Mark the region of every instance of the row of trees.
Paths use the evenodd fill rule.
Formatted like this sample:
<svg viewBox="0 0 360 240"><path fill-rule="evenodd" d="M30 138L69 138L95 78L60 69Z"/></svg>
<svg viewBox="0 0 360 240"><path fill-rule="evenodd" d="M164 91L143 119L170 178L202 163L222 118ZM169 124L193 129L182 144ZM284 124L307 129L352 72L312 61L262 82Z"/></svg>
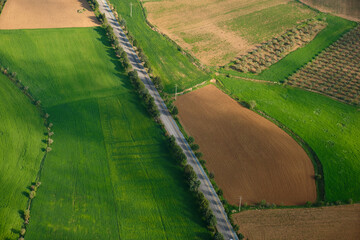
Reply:
<svg viewBox="0 0 360 240"><path fill-rule="evenodd" d="M142 82L138 76L137 72L135 70L128 72L128 75L133 86L136 91L141 99L142 99L144 104L145 104L146 108L151 116L155 118L158 118L160 114L158 109L155 103L154 98L150 95L148 91L145 87L144 83Z"/></svg>
<svg viewBox="0 0 360 240"><path fill-rule="evenodd" d="M233 63L235 64L230 67L238 71L246 73L248 72L255 73L259 73L265 69L269 67L280 60L292 51L304 45L313 39L322 29L326 27L326 22L313 19L309 19L296 27L288 31L282 35L276 38L274 38L262 44L254 50L246 55L242 56L237 60Z"/></svg>
<svg viewBox="0 0 360 240"><path fill-rule="evenodd" d="M191 166L187 164L187 159L181 148L177 145L173 136L168 137L168 145L173 156L177 163L184 171L184 177L189 189L193 194L199 207L199 210L210 231L214 233L214 238L219 240L224 239L222 235L216 231L216 219L212 211L209 207L209 203L202 192L199 191L200 183L195 172ZM131 66L126 53L121 47L116 36L115 35L111 26L107 22L104 16L101 13L97 14L98 18L103 24L107 36L123 66L127 72L131 83L143 102L150 115L156 119L158 118L160 114L153 97L149 93L144 84L138 76L137 71L131 70ZM117 19L127 36L130 42L134 47L144 66L150 74L152 72L148 59L139 45L137 40L133 37L127 29L125 20L121 16L116 15ZM152 81L159 92L163 94L163 86L161 78L157 76L152 76ZM178 114L178 108L171 103L173 102L167 102L171 104L168 105L170 112L174 115ZM190 143L191 147L194 151L199 149L198 144ZM116 12L114 6L110 5L111 9ZM199 152L197 156L201 156ZM161 127L165 130L164 126Z"/></svg>
<svg viewBox="0 0 360 240"><path fill-rule="evenodd" d="M290 85L296 86L314 91L323 93L329 96L333 97L351 104L360 105L360 43L358 40L360 37L360 28L359 26L346 34L340 39L323 51L314 59L290 77L287 82Z"/></svg>
<svg viewBox="0 0 360 240"><path fill-rule="evenodd" d="M200 182L195 172L191 166L187 163L187 159L181 148L177 144L174 136L168 136L167 139L168 146L172 154L174 159L176 159L177 164L183 169L185 181L188 185L189 189L195 198L201 214L203 219L207 225L208 229L215 235L215 233L219 240L219 233L216 233L216 223L217 225L216 219L212 211L209 206L209 201L205 197L203 193L199 190Z"/></svg>
<svg viewBox="0 0 360 240"><path fill-rule="evenodd" d="M11 72L7 67L0 66L0 72L9 78L30 100L36 107L40 113L40 115L44 120L44 124L47 128L47 135L45 153L43 160L44 161L48 152L52 150L51 146L54 141L51 137L55 134L52 130L53 124L49 122L50 115L45 112L41 104L41 100L35 98L31 93L29 87L24 85L18 77L16 72ZM19 240L23 240L26 232L26 227L29 223L30 217L30 209L32 200L36 197L36 193L41 183L37 177L36 182L31 184L29 188L30 192L28 194L28 201L27 208L23 212L23 218L24 222L22 227L19 233Z"/></svg>

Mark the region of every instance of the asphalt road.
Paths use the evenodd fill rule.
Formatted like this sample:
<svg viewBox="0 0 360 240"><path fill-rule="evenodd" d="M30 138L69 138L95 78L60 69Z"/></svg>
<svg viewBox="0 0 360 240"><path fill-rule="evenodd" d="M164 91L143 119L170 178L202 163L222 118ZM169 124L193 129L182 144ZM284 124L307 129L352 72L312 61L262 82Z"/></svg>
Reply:
<svg viewBox="0 0 360 240"><path fill-rule="evenodd" d="M116 36L117 36L122 47L127 54L130 62L133 67L138 73L139 78L142 80L149 92L154 99L157 106L160 112L160 118L168 133L174 136L178 145L182 148L187 158L188 163L192 166L198 177L201 183L200 190L208 200L211 208L217 220L217 230L222 233L225 239L230 240L228 239L239 240L233 229L228 219L221 202L218 197L202 167L198 160L195 156L186 140L172 117L162 99L141 63L139 58L122 30L108 5L105 0L97 0L99 4L100 13L105 13L106 18L113 29Z"/></svg>

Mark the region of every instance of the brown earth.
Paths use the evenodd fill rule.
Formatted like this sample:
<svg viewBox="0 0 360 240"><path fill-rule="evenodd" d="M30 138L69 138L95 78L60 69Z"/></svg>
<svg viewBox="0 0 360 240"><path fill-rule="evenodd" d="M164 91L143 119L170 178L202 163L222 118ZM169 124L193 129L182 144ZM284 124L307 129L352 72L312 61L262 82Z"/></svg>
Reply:
<svg viewBox="0 0 360 240"><path fill-rule="evenodd" d="M323 12L333 13L334 14L347 19L354 21L360 21L360 1L358 0L299 0L302 2L306 4Z"/></svg>
<svg viewBox="0 0 360 240"><path fill-rule="evenodd" d="M329 207L292 209L253 210L246 211L233 215L235 221L240 227L240 232L247 238L251 240L263 239L292 240L300 240L304 239L311 240L337 240L341 239L352 240L356 240L360 239L360 204L336 206Z"/></svg>
<svg viewBox="0 0 360 240"><path fill-rule="evenodd" d="M297 205L316 200L316 188L314 178L314 170L311 161L303 149L286 133L273 123L240 105L213 85L209 85L200 89L178 97L176 104L179 110L179 120L187 132L194 137L204 155L209 171L215 173L215 180L224 193L224 197L232 204L238 204L240 195L245 203L253 204L265 200L270 203L290 205Z"/></svg>
<svg viewBox="0 0 360 240"><path fill-rule="evenodd" d="M218 27L219 23L244 15L270 7L289 2L291 0L224 0L220 1L216 0L165 0L163 1L146 1L145 6L148 12L148 20L155 25L161 31L177 42L181 46L193 54L203 63L209 65L223 65L241 54L244 54L254 47L248 41L229 29Z"/></svg>
<svg viewBox="0 0 360 240"><path fill-rule="evenodd" d="M33 1L25 0L8 0L0 16L0 29L23 29L46 28L84 27L90 27L100 25L91 9L86 1L87 0L37 0ZM78 10L82 10L87 9L83 12L78 14Z"/></svg>

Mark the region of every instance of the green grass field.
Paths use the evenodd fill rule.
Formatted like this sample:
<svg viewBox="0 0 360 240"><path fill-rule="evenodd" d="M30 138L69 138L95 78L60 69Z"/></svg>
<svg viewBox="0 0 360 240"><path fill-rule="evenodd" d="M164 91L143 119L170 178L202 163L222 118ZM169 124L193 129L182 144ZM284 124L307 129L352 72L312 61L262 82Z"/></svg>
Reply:
<svg viewBox="0 0 360 240"><path fill-rule="evenodd" d="M45 162L41 179L42 184L32 205L30 222L26 238L33 239L202 239L210 237L198 213L192 197L183 181L182 171L176 165L171 158L160 129L153 121L139 101L122 69L118 68L118 62L104 37L102 28L81 28L75 29L18 30L12 31L1 31L0 48L0 62L12 68L35 95L40 97L54 125L53 148Z"/></svg>
<svg viewBox="0 0 360 240"><path fill-rule="evenodd" d="M152 30L146 23L145 18L143 15L141 7L138 1L124 0L111 0L110 2L115 6L119 14L126 20L128 29L132 33L143 49L149 60L153 69L154 74L160 76L163 80L164 86L164 90L172 93L175 89L175 84L177 84L179 91L186 89L206 80L210 80L210 76L198 68L184 55L180 52L174 44L158 33ZM130 2L133 2L133 12L132 19L130 16Z"/></svg>
<svg viewBox="0 0 360 240"><path fill-rule="evenodd" d="M355 22L350 21L328 14L320 14L319 17L326 17L327 22L328 26L317 35L314 40L309 43L304 47L300 48L293 52L289 54L284 58L259 74L258 75L246 73L240 73L233 70L219 70L223 73L228 73L235 76L239 76L254 79L273 81L279 82L284 80L314 58L323 50L329 46L338 39L345 33L356 26Z"/></svg>
<svg viewBox="0 0 360 240"><path fill-rule="evenodd" d="M44 155L41 149L46 145L41 141L46 138L43 134L46 130L39 112L26 96L6 77L0 73L0 155L0 230L0 239L14 239L19 236L11 229L16 229L20 230L21 225L23 221L20 217L19 210L25 209L27 205L27 198L22 192L30 192L27 188L35 179L40 166L40 163Z"/></svg>
<svg viewBox="0 0 360 240"><path fill-rule="evenodd" d="M351 198L355 201L360 201L360 190L358 186L360 185L360 137L360 111L356 107L347 105L336 101L321 95L290 87L285 87L278 85L264 84L228 78L219 78L225 87L232 94L246 101L255 100L257 104L256 108L265 112L269 115L288 127L307 142L311 146L318 156L323 166L324 174L326 200L333 201L339 200L344 201Z"/></svg>
<svg viewBox="0 0 360 240"><path fill-rule="evenodd" d="M248 14L246 15L240 16L229 21L222 23L223 27L229 28L233 31L237 32L246 39L252 44L258 44L268 40L275 36L282 34L284 31L297 25L297 23L302 21L316 16L316 12L303 5L293 1L291 1L286 4L281 4Z"/></svg>

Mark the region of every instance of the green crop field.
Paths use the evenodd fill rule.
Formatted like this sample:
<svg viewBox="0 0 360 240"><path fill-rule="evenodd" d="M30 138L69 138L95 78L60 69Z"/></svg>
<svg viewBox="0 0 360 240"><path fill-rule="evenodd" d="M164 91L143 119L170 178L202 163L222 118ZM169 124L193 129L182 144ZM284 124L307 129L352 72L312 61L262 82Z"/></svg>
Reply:
<svg viewBox="0 0 360 240"><path fill-rule="evenodd" d="M258 75L246 73L240 73L233 70L221 70L222 73L229 73L229 74L248 78L264 80L273 81L279 82L284 80L296 71L314 58L323 50L341 37L345 33L356 26L355 22L350 21L328 14L320 14L319 17L325 17L328 24L328 26L323 30L309 43L304 47L300 48L293 52L289 54L284 58L259 74Z"/></svg>
<svg viewBox="0 0 360 240"><path fill-rule="evenodd" d="M174 44L158 33L154 31L147 25L140 5L138 1L124 0L111 0L110 2L115 6L118 12L126 21L128 29L134 36L142 48L149 59L155 75L160 76L163 80L164 86L164 90L168 92L174 92L175 88L175 84L177 84L180 91L195 85L206 80L210 80L210 76L203 71L199 69L184 55L178 50L175 44ZM130 17L130 3L133 3L133 8L132 17Z"/></svg>
<svg viewBox="0 0 360 240"><path fill-rule="evenodd" d="M311 146L318 156L323 166L324 174L326 199L330 201L344 200L352 199L355 201L360 201L360 190L358 186L360 185L360 137L360 111L356 107L347 105L318 94L305 91L300 89L271 84L265 84L234 79L226 78L220 78L225 88L229 90L231 94L238 96L241 99L246 101L255 100L257 104L256 108L265 112L269 115L288 127L307 142Z"/></svg>
<svg viewBox="0 0 360 240"><path fill-rule="evenodd" d="M284 31L293 27L299 22L316 16L317 13L309 8L303 5L293 1L291 1L285 4L281 4L254 12L235 18L223 23L224 27L230 28L232 30L239 33L241 35L251 43L254 44L258 44L265 41L270 39L274 36L279 35L284 32Z"/></svg>
<svg viewBox="0 0 360 240"><path fill-rule="evenodd" d="M54 125L54 143L44 165L41 177L42 184L32 204L30 223L25 236L29 239L206 239L210 236L197 211L194 201L182 179L182 171L176 165L170 156L160 129L152 120L134 92L124 71L120 68L102 28L76 28L74 29L54 29L1 31L0 48L0 62L14 70L35 96L41 99Z"/></svg>
<svg viewBox="0 0 360 240"><path fill-rule="evenodd" d="M20 229L22 222L20 217L19 210L25 209L27 205L27 198L22 192L30 192L27 188L36 177L39 169L40 163L44 155L41 149L46 146L42 141L44 137L45 128L39 112L26 96L6 77L0 73L0 155L0 188L1 192L0 197L0 239L15 238L19 235L12 231L12 228Z"/></svg>

